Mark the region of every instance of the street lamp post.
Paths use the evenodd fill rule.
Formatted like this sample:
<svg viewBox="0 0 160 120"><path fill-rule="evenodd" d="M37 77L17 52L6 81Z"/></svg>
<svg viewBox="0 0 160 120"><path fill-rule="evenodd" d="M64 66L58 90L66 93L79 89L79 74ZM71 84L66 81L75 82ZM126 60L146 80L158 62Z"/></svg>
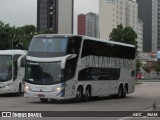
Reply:
<svg viewBox="0 0 160 120"><path fill-rule="evenodd" d="M15 36L16 38L15 32L12 39L12 50L13 48L13 43Z"/></svg>

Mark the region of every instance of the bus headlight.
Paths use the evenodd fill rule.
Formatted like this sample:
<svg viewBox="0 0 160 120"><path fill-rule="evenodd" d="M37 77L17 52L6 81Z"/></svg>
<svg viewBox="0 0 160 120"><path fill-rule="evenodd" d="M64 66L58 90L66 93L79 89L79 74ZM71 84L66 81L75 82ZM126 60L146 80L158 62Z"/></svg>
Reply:
<svg viewBox="0 0 160 120"><path fill-rule="evenodd" d="M63 88L60 87L57 87L56 90L59 91Z"/></svg>
<svg viewBox="0 0 160 120"><path fill-rule="evenodd" d="M53 91L61 91L63 88L64 87L53 87Z"/></svg>
<svg viewBox="0 0 160 120"><path fill-rule="evenodd" d="M25 86L25 90L30 90L30 87L29 86Z"/></svg>

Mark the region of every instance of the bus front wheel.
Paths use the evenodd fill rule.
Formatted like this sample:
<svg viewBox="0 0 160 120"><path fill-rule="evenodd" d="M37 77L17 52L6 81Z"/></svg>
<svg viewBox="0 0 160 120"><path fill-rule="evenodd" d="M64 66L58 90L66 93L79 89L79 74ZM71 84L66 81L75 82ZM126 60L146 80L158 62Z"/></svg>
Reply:
<svg viewBox="0 0 160 120"><path fill-rule="evenodd" d="M122 97L125 98L126 98L127 92L127 88L125 86L123 89Z"/></svg>
<svg viewBox="0 0 160 120"><path fill-rule="evenodd" d="M20 96L22 92L21 93L22 88L20 83L18 89L18 90L16 94L18 96Z"/></svg>
<svg viewBox="0 0 160 120"><path fill-rule="evenodd" d="M120 86L118 92L119 93L115 96L118 98L122 98L123 92L123 88L124 87Z"/></svg>
<svg viewBox="0 0 160 120"><path fill-rule="evenodd" d="M82 93L83 95L82 90L83 92L82 87L78 87L77 91L76 92L76 96L75 100L76 102L80 102L82 98Z"/></svg>

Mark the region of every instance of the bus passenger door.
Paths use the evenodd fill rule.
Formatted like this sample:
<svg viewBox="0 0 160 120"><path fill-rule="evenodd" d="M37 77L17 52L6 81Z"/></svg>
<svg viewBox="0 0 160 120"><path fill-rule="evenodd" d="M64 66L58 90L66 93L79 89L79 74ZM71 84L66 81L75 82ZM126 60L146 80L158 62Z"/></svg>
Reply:
<svg viewBox="0 0 160 120"><path fill-rule="evenodd" d="M76 66L77 62L76 63L77 58L76 57L74 58L69 59L66 61L65 68L63 73L64 75L63 76L65 77L63 77L65 84L65 96L73 96L74 95L75 87L75 83L76 79L75 81Z"/></svg>
<svg viewBox="0 0 160 120"><path fill-rule="evenodd" d="M22 56L18 58L18 63L17 61L18 67L17 80L18 83L20 83L21 81L22 85L22 87L21 85L23 91L24 85L24 80L23 82L25 75L25 65L26 59L26 55L22 55Z"/></svg>

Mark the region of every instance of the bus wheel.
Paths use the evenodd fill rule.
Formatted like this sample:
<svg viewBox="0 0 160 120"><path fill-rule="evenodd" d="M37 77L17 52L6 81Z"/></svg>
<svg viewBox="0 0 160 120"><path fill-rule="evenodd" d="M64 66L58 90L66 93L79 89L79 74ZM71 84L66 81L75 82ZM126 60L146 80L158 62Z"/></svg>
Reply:
<svg viewBox="0 0 160 120"><path fill-rule="evenodd" d="M18 90L17 95L20 96L21 94L21 83L18 88Z"/></svg>
<svg viewBox="0 0 160 120"><path fill-rule="evenodd" d="M118 98L121 98L123 93L123 87L120 86L118 92L119 93L115 96Z"/></svg>
<svg viewBox="0 0 160 120"><path fill-rule="evenodd" d="M44 103L48 102L48 99L46 98L40 98L40 101Z"/></svg>
<svg viewBox="0 0 160 120"><path fill-rule="evenodd" d="M127 94L127 89L128 88L124 87L122 95L123 98L125 98Z"/></svg>
<svg viewBox="0 0 160 120"><path fill-rule="evenodd" d="M77 91L76 92L76 96L75 100L76 102L80 102L82 98L82 87L78 87Z"/></svg>
<svg viewBox="0 0 160 120"><path fill-rule="evenodd" d="M89 101L91 97L91 92L89 88L90 87L87 87L84 94L84 101Z"/></svg>

